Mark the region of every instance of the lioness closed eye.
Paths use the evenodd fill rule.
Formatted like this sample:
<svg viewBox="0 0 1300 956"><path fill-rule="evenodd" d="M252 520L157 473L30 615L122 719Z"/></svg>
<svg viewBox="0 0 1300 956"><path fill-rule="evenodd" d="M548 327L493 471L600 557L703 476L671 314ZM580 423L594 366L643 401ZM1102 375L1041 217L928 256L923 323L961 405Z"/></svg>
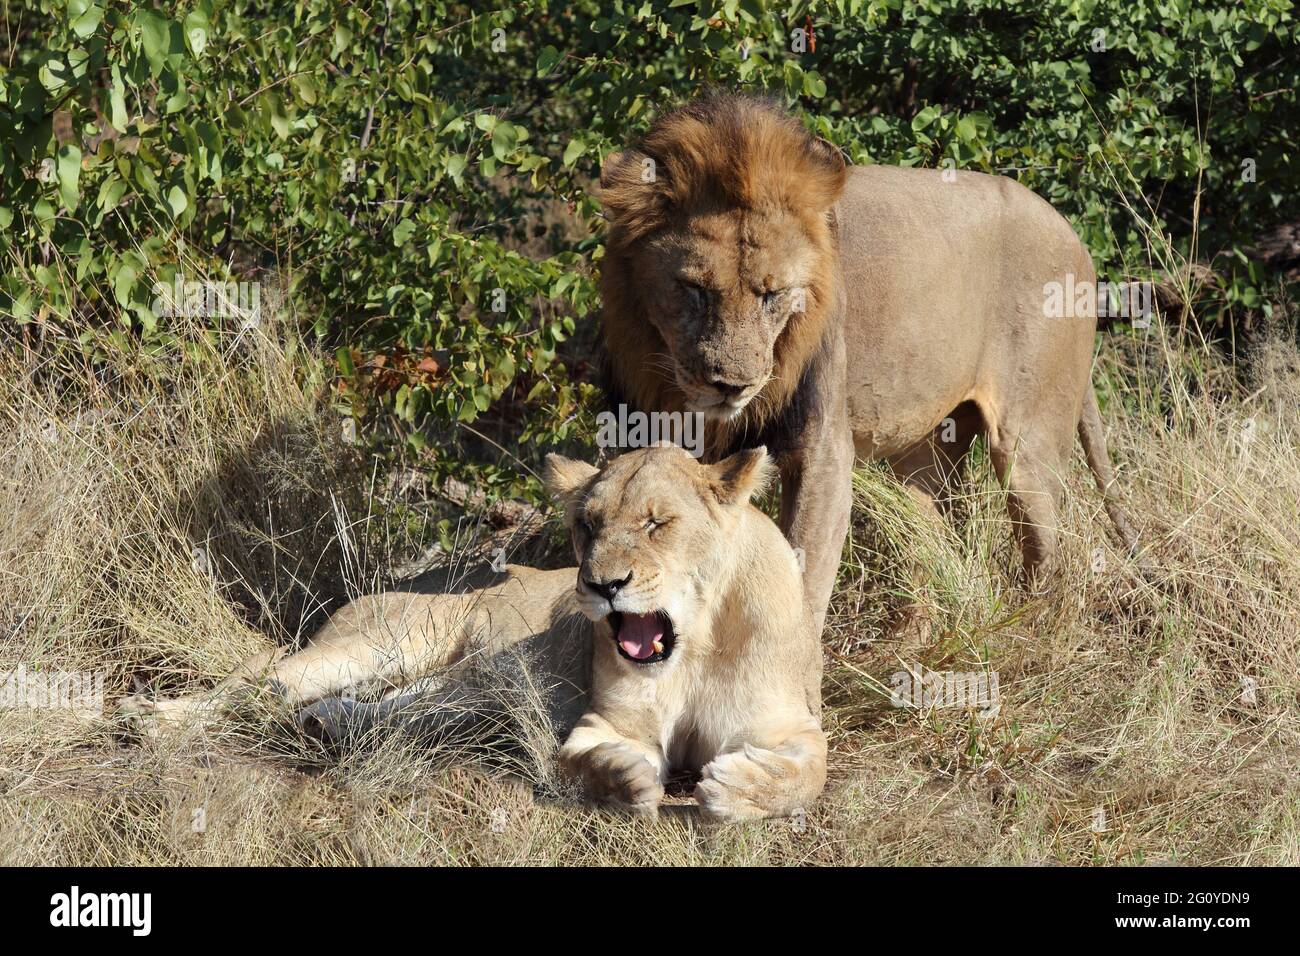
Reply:
<svg viewBox="0 0 1300 956"><path fill-rule="evenodd" d="M820 648L806 624L800 570L793 552L774 523L749 501L766 482L772 465L764 449L742 451L714 465L701 465L680 448L665 446L628 453L601 469L553 455L547 458L547 488L563 503L579 567L552 572L510 565L500 583L464 594L390 592L360 598L335 613L306 649L290 656L263 655L248 662L212 692L168 701L129 697L119 711L161 725L192 718L211 719L253 686L270 689L301 710L302 723L332 737L385 723L427 733L472 732L476 716L499 728L500 698L484 691L485 675L537 689L555 732L566 736L559 763L592 797L638 813L656 814L670 771L698 772L697 800L707 816L730 820L789 814L809 804L824 786L826 745L820 724ZM385 700L367 704L334 696L361 685L395 688Z"/></svg>

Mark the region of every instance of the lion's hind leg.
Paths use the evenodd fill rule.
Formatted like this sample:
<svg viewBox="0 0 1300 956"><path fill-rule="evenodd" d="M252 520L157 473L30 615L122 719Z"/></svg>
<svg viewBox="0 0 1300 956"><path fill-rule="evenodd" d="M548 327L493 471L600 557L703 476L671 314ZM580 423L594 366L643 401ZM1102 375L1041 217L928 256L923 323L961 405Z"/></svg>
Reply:
<svg viewBox="0 0 1300 956"><path fill-rule="evenodd" d="M339 749L355 746L377 733L396 734L425 744L470 745L480 742L484 726L503 725L509 716L494 697L473 681L462 678L427 678L375 701L364 701L349 697L324 697L299 711L296 720L305 733L330 748Z"/></svg>
<svg viewBox="0 0 1300 956"><path fill-rule="evenodd" d="M152 698L144 694L136 694L119 700L116 709L117 716L125 719L135 731L148 736L154 736L186 725L199 726L212 723L230 706L230 702L243 697L256 689L258 683L287 652L285 648L273 648L254 655L246 660L227 678L211 689L175 698Z"/></svg>
<svg viewBox="0 0 1300 956"><path fill-rule="evenodd" d="M967 459L974 440L985 429L982 415L975 403L968 402L960 405L941 421L928 438L902 454L888 459L891 469L920 511L929 528L941 535L947 533L944 517L951 509L964 477ZM891 611L887 631L907 647L920 648L932 643L931 601L925 595L932 576L925 554L917 553L913 557L909 571L908 596L898 601Z"/></svg>
<svg viewBox="0 0 1300 956"><path fill-rule="evenodd" d="M1059 446L1071 440L1053 441L1028 432L1015 433L1004 428L990 443L991 457L996 471L1008 494L1008 509L1021 553L1025 585L1032 590L1042 586L1056 559L1058 548L1058 528L1059 512L1064 492L1063 474L1065 457Z"/></svg>

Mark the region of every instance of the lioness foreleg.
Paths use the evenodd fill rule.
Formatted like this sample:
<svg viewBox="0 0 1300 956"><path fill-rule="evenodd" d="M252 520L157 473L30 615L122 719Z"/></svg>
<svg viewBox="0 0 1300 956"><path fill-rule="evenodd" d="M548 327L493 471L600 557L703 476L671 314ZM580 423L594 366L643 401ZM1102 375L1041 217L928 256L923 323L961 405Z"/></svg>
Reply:
<svg viewBox="0 0 1300 956"><path fill-rule="evenodd" d="M820 728L811 723L769 748L746 742L720 754L704 767L695 795L703 813L710 818L727 822L791 815L811 805L824 787L826 772L826 739Z"/></svg>
<svg viewBox="0 0 1300 956"><path fill-rule="evenodd" d="M663 757L658 749L622 735L604 717L590 711L578 723L560 751L559 759L562 770L569 776L579 781L592 799L610 804L634 814L656 816L664 793L662 782Z"/></svg>

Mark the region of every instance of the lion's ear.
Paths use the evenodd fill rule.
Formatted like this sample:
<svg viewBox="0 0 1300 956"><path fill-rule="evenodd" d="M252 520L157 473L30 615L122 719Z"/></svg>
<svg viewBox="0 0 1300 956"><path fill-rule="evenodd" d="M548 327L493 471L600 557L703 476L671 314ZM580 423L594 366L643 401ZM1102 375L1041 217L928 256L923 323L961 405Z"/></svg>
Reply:
<svg viewBox="0 0 1300 956"><path fill-rule="evenodd" d="M716 497L722 504L743 504L766 487L774 472L774 465L764 446L738 452L709 467L709 483Z"/></svg>
<svg viewBox="0 0 1300 956"><path fill-rule="evenodd" d="M602 164L597 195L607 219L623 226L632 235L643 235L659 223L670 204L664 170L653 158L635 149L629 149L608 155Z"/></svg>
<svg viewBox="0 0 1300 956"><path fill-rule="evenodd" d="M544 466L543 481L547 491L561 506L567 508L577 494L598 471L597 467L553 453L546 456Z"/></svg>
<svg viewBox="0 0 1300 956"><path fill-rule="evenodd" d="M840 149L828 140L822 137L812 137L811 151L818 162L831 174L842 174L846 169L846 162L843 154Z"/></svg>
<svg viewBox="0 0 1300 956"><path fill-rule="evenodd" d="M599 183L602 188L608 188L613 185L619 168L625 161L628 155L627 151L614 151L607 155L602 163L600 172Z"/></svg>
<svg viewBox="0 0 1300 956"><path fill-rule="evenodd" d="M805 185L805 190L813 192L812 201L820 208L826 208L838 200L847 180L847 167L844 156L840 149L826 139L819 137L812 137L809 142L809 154L816 168L816 173Z"/></svg>

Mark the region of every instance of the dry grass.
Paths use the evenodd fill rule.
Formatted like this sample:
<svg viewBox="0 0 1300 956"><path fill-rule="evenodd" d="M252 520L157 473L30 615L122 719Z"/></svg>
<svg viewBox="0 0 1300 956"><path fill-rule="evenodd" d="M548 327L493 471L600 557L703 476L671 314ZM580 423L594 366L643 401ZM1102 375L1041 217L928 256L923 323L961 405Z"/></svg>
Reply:
<svg viewBox="0 0 1300 956"><path fill-rule="evenodd" d="M1080 462L1069 478L1062 574L1050 592L1029 599L1013 585L1016 561L1002 499L980 459L947 529L929 527L891 482L873 468L860 474L858 521L827 632L826 718L833 748L831 784L806 820L710 829L679 809L655 823L617 819L582 807L555 790L546 762L526 755L505 762L387 743L331 761L284 728L281 715L260 712L185 738L123 746L110 723L55 710L0 709L0 862L15 864L512 863L561 864L964 863L1300 863L1300 458L1300 358L1289 344L1258 349L1245 387L1204 349L1185 354L1157 329L1139 343L1113 339L1100 359L1097 380L1106 383L1108 438L1154 571L1139 577L1109 544L1104 513ZM0 378L0 673L23 666L103 673L109 702L140 683L171 692L212 682L257 648L306 636L343 596L384 586L391 569L429 545L433 529L408 507L395 520L389 476L342 440L339 420L323 398L322 365L278 325L193 345L190 358L112 357L98 374L35 367L15 342L4 342ZM940 670L997 672L1001 694L998 712L889 706L889 675L917 663ZM906 560L920 555L932 580L909 598L931 604L935 641L913 648L885 635L885 607L910 587Z"/></svg>

